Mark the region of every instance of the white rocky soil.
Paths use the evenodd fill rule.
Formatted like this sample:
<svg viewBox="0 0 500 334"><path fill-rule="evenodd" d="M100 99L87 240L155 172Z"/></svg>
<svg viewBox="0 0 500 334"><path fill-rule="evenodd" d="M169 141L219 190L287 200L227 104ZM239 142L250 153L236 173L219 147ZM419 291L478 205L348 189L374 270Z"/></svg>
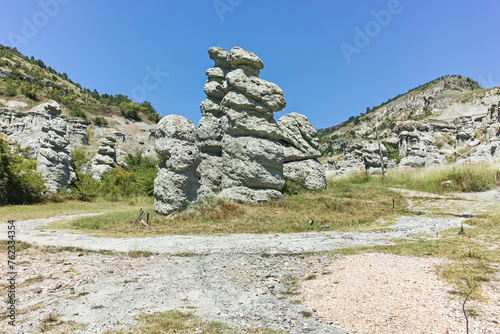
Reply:
<svg viewBox="0 0 500 334"><path fill-rule="evenodd" d="M215 320L239 327L268 327L297 333L446 333L463 332L465 327L460 313L462 301L449 293L450 288L438 278L435 265L443 261L435 259L421 259L388 255L361 255L336 258L315 252L344 247L390 243L392 238L408 238L414 234L426 233L434 237L440 231L459 227L464 217L400 217L387 232L353 233L322 232L279 235L180 236L137 238L103 238L46 229L42 227L52 221L73 219L77 216L58 217L17 222L17 239L39 245L79 247L83 249L49 249L32 247L18 252L18 313L16 333L33 333L39 331L41 322L51 314L56 320L51 330L65 332L77 324L84 324L76 333L99 333L137 325L135 315L175 309L196 314L206 320ZM470 319L473 333L499 333L500 287L498 282L490 282L484 290L485 302L473 304L477 315ZM451 198L450 213L466 215L476 213L498 203L498 191L490 191L472 206L470 201ZM151 251L153 256L134 258L126 253L139 250ZM294 276L302 282L301 291L291 283ZM406 192L404 196L421 197L420 193ZM2 237L7 235L6 224L1 224ZM3 320L0 329L12 331ZM113 252L89 252L84 250Z"/></svg>

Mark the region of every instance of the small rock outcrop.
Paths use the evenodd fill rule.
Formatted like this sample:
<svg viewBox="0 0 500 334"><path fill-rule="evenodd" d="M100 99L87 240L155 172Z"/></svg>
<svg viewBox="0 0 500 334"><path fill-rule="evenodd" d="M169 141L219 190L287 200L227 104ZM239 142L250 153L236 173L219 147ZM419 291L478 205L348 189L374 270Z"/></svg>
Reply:
<svg viewBox="0 0 500 334"><path fill-rule="evenodd" d="M177 115L168 115L159 122L156 134L155 147L158 154L164 159L159 165L157 176L154 181L154 194L155 198L154 207L155 212L166 215L184 208L190 203L201 197L213 194L207 186L202 185L196 175L196 170L201 161L197 131L196 126L190 121L184 117Z"/></svg>
<svg viewBox="0 0 500 334"><path fill-rule="evenodd" d="M199 166L197 172L201 182L216 192L221 191L222 176L223 172L222 167L222 139L227 130L228 123L225 108L220 104L226 93L223 90L226 74L230 72L231 68L229 61L229 53L223 49L215 47L211 47L208 51L210 58L215 61L215 66L206 70L207 79L204 89L207 97L200 105L202 116L198 128L198 135L200 142L200 146L202 157L202 161Z"/></svg>
<svg viewBox="0 0 500 334"><path fill-rule="evenodd" d="M96 155L85 165L81 167L83 174L91 174L93 178L97 180L101 180L104 173L111 171L115 167L117 166L116 153L115 145L116 141L115 137L110 133L100 140L101 145L98 147L98 151Z"/></svg>
<svg viewBox="0 0 500 334"><path fill-rule="evenodd" d="M37 171L41 172L46 181L46 186L48 190L56 192L68 186L76 180L76 174L71 165L71 157L68 148L69 142L66 138L67 128L66 122L60 118L55 118L42 127L43 135L40 141L40 145L37 156Z"/></svg>
<svg viewBox="0 0 500 334"><path fill-rule="evenodd" d="M283 145L284 157L284 165L283 170L285 179L289 179L299 183L307 189L313 189L326 188L326 184L325 167L316 159L321 156L319 149L319 143L316 130L308 121L307 116L296 113L290 113L280 118L277 122L282 132L284 139L279 142Z"/></svg>
<svg viewBox="0 0 500 334"><path fill-rule="evenodd" d="M282 133L273 117L273 112L279 111L284 108L286 103L284 99L282 90L274 84L259 78L260 70L264 68L262 61L254 53L246 51L238 47L234 47L229 53L229 60L232 71L226 74L226 80L222 88L225 93L221 103L225 108L228 121L228 128L222 139L222 154L223 170L220 197L226 198L242 202L258 202L280 197L284 183L283 170L284 156L282 147L278 142L282 137Z"/></svg>
<svg viewBox="0 0 500 334"><path fill-rule="evenodd" d="M61 108L59 104L51 99L49 101L36 106L29 110L20 110L13 108L0 108L0 131L9 137L9 141L20 143L22 147L31 147L31 152L33 156L36 156L41 139L44 136L43 127L48 127L51 120L57 117L61 114Z"/></svg>

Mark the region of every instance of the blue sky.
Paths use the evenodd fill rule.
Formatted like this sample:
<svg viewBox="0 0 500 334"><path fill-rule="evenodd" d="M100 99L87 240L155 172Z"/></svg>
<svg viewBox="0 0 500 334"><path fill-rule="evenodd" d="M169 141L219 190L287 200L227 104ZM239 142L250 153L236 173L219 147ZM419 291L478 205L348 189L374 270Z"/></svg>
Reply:
<svg viewBox="0 0 500 334"><path fill-rule="evenodd" d="M265 62L260 77L277 84L283 89L288 107L275 115L276 119L289 112L304 113L316 128L328 127L339 123L412 88L446 74L459 74L471 77L487 88L500 85L500 2L493 0L460 1L454 0L361 0L357 1L325 0L308 1L288 0L178 0L174 1L34 0L0 0L0 44L15 46L24 54L40 59L60 72L66 72L72 80L101 93L122 94L150 101L161 115L180 114L197 124L201 116L199 106L204 97L205 70L213 65L207 54L208 47L217 46L227 49L238 46L256 53Z"/></svg>

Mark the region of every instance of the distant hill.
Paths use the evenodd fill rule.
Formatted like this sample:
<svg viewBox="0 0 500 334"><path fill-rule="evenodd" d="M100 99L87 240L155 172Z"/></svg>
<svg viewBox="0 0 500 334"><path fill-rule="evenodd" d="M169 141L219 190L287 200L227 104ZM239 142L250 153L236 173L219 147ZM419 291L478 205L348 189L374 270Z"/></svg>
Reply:
<svg viewBox="0 0 500 334"><path fill-rule="evenodd" d="M0 96L5 100L13 100L26 103L28 108L51 99L57 101L62 107L63 115L71 116L86 119L97 125L108 122L106 116L122 116L127 119L151 123L157 123L161 117L148 101L140 103L132 101L125 95L119 94L115 95L103 94L94 89L82 88L81 85L72 81L66 73L60 73L51 67L46 65L41 59L37 59L23 55L15 49L0 44Z"/></svg>
<svg viewBox="0 0 500 334"><path fill-rule="evenodd" d="M475 81L469 78L458 75L448 75L436 79L412 89L405 93L396 96L377 106L369 108L358 116L353 116L344 122L335 126L318 130L318 136L320 140L323 155L333 155L339 151L339 143L354 140L374 140L376 126L382 137L390 136L391 130L398 122L412 120L421 121L436 118L449 106L469 100L477 98L481 92L486 91ZM453 112L449 118L453 120Z"/></svg>

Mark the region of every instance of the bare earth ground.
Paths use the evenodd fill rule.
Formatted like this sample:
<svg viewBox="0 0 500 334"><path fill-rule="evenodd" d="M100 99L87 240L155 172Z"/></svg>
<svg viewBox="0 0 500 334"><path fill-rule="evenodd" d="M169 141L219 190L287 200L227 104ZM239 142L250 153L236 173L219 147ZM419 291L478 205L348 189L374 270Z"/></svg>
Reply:
<svg viewBox="0 0 500 334"><path fill-rule="evenodd" d="M436 266L443 260L405 257L382 254L364 254L334 258L319 253L305 254L336 248L389 243L392 238L407 238L416 233L428 233L433 235L442 230L459 227L463 217L433 217L400 217L390 231L363 233L301 233L290 235L235 235L223 237L172 236L168 237L112 239L38 229L48 220L17 221L18 239L39 245L70 246L94 250L110 250L114 253L102 253L73 250L51 250L33 247L18 251L18 315L14 332L2 317L0 330L17 333L35 333L47 328L51 332L99 333L137 325L135 315L175 309L194 313L206 320L216 320L240 327L266 327L299 333L465 333L465 323L461 308L462 300L449 293L450 288L438 278ZM470 320L471 333L500 333L500 286L497 280L486 284L483 292L486 302L470 302L475 314ZM449 198L449 213L478 212L498 203L498 191L468 201ZM142 250L154 252L155 256L132 258L123 252ZM414 203L414 210L432 210L432 200L423 208ZM6 224L0 224L0 238L6 239ZM6 272L6 253L3 249L3 271ZM1 290L6 292L7 284L2 280ZM405 194L411 197L423 197L418 193ZM294 277L302 283L294 284Z"/></svg>

